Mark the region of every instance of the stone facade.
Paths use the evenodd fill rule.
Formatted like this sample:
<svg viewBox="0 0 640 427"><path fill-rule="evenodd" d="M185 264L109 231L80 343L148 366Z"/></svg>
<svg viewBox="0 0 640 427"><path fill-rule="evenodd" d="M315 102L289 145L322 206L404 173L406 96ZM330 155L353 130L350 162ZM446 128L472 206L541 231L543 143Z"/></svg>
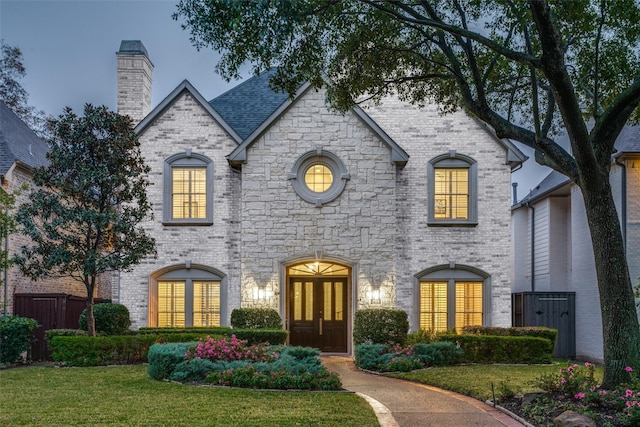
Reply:
<svg viewBox="0 0 640 427"><path fill-rule="evenodd" d="M485 127L462 112L441 116L434 106L419 108L390 98L381 105L339 114L325 106L325 91L308 88L279 109L242 142L194 88L184 82L137 126L144 159L151 168L149 198L153 205L155 218L143 225L157 239L157 258L149 258L129 272L121 272L115 299L129 307L134 328L156 324L155 289L157 278L172 271L207 270L222 282L221 324L227 324L233 307L266 306L278 310L287 328L292 315L293 287L289 288L290 267L306 262L334 263L344 268L347 287L346 321L349 335L354 312L361 308L400 307L408 312L412 329L419 328L419 280L432 271L439 277L447 277L448 272L467 271L484 282L484 325L510 326L510 171L517 164L506 161L512 148L495 138ZM477 164L477 224L461 226L429 226L427 213L431 198L428 188L428 163L437 156L458 154L466 155ZM181 152L201 154L213 162L213 223L204 225L177 225L166 222L165 160ZM313 203L302 198L293 184L299 159L312 153L328 153L344 164L346 184L342 193L328 201ZM241 163L231 159L239 149L244 149Z"/></svg>

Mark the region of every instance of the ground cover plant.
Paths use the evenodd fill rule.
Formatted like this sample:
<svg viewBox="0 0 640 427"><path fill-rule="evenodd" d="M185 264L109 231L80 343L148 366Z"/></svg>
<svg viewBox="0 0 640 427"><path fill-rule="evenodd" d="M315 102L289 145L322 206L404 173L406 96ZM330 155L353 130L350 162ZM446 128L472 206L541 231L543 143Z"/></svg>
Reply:
<svg viewBox="0 0 640 427"><path fill-rule="evenodd" d="M381 344L363 344L355 346L355 365L362 369L383 372L406 372L431 366L442 366L460 363L463 351L452 342L436 342L434 343L419 343L405 346L398 344L392 346Z"/></svg>
<svg viewBox="0 0 640 427"><path fill-rule="evenodd" d="M165 379L174 381L204 383L223 386L269 389L328 390L341 390L341 383L337 374L328 372L319 359L319 350L314 348L293 346L271 346L265 343L249 345L246 340L239 340L233 334L230 338L210 338L202 339L197 343L167 344L156 344L150 348L148 373L152 378L160 380Z"/></svg>
<svg viewBox="0 0 640 427"><path fill-rule="evenodd" d="M36 426L108 425L221 426L260 427L267 425L292 426L359 427L376 425L377 420L368 404L353 393L279 392L219 387L194 387L173 382L157 381L149 377L143 365L76 368L29 367L0 370L0 425L7 426L25 425Z"/></svg>

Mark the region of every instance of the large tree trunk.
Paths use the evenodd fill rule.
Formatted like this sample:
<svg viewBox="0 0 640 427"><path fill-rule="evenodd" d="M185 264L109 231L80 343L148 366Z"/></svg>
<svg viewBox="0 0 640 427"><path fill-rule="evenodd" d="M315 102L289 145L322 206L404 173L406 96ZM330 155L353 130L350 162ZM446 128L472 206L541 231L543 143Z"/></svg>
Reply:
<svg viewBox="0 0 640 427"><path fill-rule="evenodd" d="M640 330L620 224L613 197L609 180L605 178L599 180L595 179L589 180L589 185L581 185L593 248L600 300L603 327L604 373L603 388L610 389L630 378L625 369L627 365L640 370Z"/></svg>

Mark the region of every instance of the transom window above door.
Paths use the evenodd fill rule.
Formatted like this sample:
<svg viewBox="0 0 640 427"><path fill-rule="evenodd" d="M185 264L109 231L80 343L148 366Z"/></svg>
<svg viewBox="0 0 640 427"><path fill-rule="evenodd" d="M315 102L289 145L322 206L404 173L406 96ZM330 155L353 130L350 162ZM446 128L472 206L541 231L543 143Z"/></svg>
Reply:
<svg viewBox="0 0 640 427"><path fill-rule="evenodd" d="M350 176L343 162L333 153L323 149L322 147L317 147L316 149L305 153L297 159L288 177L292 184L293 189L302 199L319 207L336 199L343 191Z"/></svg>
<svg viewBox="0 0 640 427"><path fill-rule="evenodd" d="M343 265L328 262L312 261L294 265L288 268L288 272L289 276L349 276L349 268Z"/></svg>
<svg viewBox="0 0 640 427"><path fill-rule="evenodd" d="M213 221L213 161L206 156L186 150L185 152L175 154L165 160L164 169L163 220L164 225L211 225Z"/></svg>

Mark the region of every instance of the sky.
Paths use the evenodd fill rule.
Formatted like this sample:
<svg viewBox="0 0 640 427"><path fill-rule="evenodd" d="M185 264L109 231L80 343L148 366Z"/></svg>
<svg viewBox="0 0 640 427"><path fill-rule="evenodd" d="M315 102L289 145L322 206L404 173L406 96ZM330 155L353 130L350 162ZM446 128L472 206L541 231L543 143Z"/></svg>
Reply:
<svg viewBox="0 0 640 427"><path fill-rule="evenodd" d="M227 82L213 70L220 55L212 50L196 50L189 41L189 33L181 28L181 22L173 20L171 16L178 0L0 0L0 37L7 44L21 49L27 73L21 82L29 95L29 104L54 116L58 116L67 105L80 114L84 104L105 105L115 111L116 105L116 53L122 40L141 40L146 48L153 66L152 108L156 106L177 86L186 78L208 100L214 98L240 82L236 81ZM531 149L518 145L530 158L522 169L512 174L512 181L518 182L518 199L522 199L550 170L536 166ZM247 71L243 77L251 75Z"/></svg>

